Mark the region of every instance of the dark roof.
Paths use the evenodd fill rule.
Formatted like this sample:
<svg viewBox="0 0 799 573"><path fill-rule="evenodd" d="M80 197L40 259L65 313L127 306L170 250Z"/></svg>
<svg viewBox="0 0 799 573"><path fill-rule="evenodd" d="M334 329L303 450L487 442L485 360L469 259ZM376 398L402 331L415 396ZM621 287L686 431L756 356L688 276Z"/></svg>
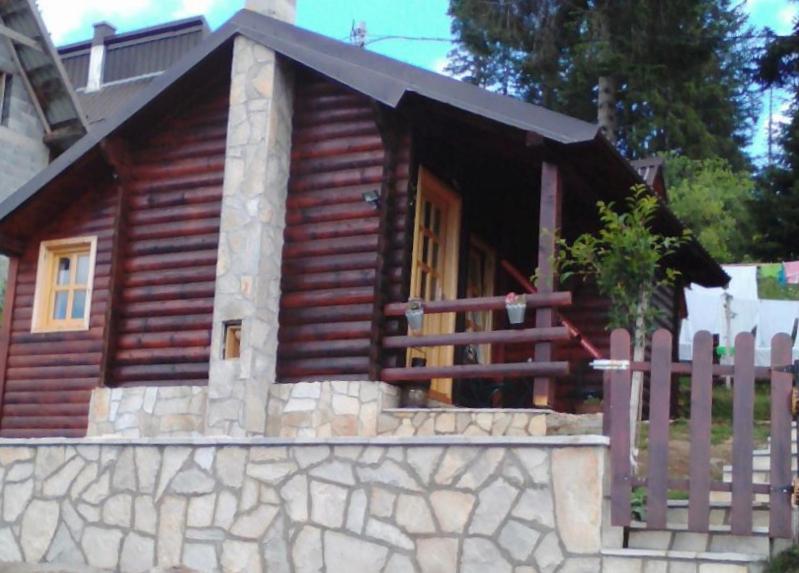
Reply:
<svg viewBox="0 0 799 573"><path fill-rule="evenodd" d="M285 56L344 84L392 108L399 107L405 95L416 94L518 129L534 133L561 144L599 145L603 153L625 176L640 181L640 177L631 166L599 132L597 126L550 110L486 91L478 87L409 65L247 10L241 10L220 28L163 74L155 79L106 121L95 128L66 153L0 204L0 221L6 217L75 162L86 155L106 137L122 127L210 55L237 35L241 34ZM706 267L705 275L699 282L706 285L723 284L728 280L722 268L694 241L691 247L695 267ZM668 228L682 229L677 219L664 207Z"/></svg>
<svg viewBox="0 0 799 573"><path fill-rule="evenodd" d="M46 129L55 133L56 137L50 139L59 152L73 143L86 132L86 127L78 101L36 7L31 0L7 0L0 2L0 22L12 30L36 41L41 48L41 51L26 45L14 42L13 49L20 66L41 109L46 123ZM65 134L65 137L57 137L59 132Z"/></svg>
<svg viewBox="0 0 799 573"><path fill-rule="evenodd" d="M198 16L157 25L121 34L113 34L104 38L106 53L103 63L103 85L100 90L88 92L84 89L87 83L89 62L92 40L83 41L59 47L58 51L74 87L78 90L78 97L83 107L90 124L94 124L109 117L135 95L148 85L153 78L171 67L175 62L200 43L210 32L205 17Z"/></svg>

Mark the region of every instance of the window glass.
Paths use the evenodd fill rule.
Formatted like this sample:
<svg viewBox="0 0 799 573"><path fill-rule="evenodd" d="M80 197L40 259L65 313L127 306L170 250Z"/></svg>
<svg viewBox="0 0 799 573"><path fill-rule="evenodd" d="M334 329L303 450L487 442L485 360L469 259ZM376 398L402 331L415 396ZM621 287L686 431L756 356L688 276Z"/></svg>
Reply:
<svg viewBox="0 0 799 573"><path fill-rule="evenodd" d="M76 276L75 283L81 285L86 285L88 281L89 271L89 266L90 258L89 254L82 254L78 255L76 269Z"/></svg>
<svg viewBox="0 0 799 573"><path fill-rule="evenodd" d="M70 271L71 261L69 257L60 257L58 261L56 284L61 285L65 285L69 284L70 280Z"/></svg>
<svg viewBox="0 0 799 573"><path fill-rule="evenodd" d="M68 291L56 291L55 296L53 314L53 319L57 320L61 320L65 319L67 315Z"/></svg>
<svg viewBox="0 0 799 573"><path fill-rule="evenodd" d="M86 309L86 290L75 290L73 296L73 301L71 314L71 318L75 319L79 319L84 318Z"/></svg>

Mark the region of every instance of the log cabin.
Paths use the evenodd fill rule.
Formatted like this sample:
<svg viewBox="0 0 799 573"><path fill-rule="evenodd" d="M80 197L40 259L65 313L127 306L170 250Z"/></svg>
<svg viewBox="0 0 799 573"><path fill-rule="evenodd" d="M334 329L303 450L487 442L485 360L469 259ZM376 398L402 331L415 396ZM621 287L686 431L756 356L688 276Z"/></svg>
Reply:
<svg viewBox="0 0 799 573"><path fill-rule="evenodd" d="M588 285L560 291L551 263L558 235L568 239L597 228L596 200L622 201L643 177L591 124L396 61L292 26L293 1L254 1L142 88L43 171L0 204L0 251L11 259L0 343L0 436L84 436L91 394L98 388L206 387L208 428L233 435L263 433L268 386L308 381L380 381L398 384L430 379L432 399L455 405L571 409L578 394L602 385L586 366L590 359L607 355L606 302ZM683 281L716 287L728 281L720 266L693 240L671 258ZM658 295L666 327L677 328L681 287ZM510 292L526 294L523 325L510 326L504 296ZM680 234L683 228L663 200L655 224L661 233ZM420 305L424 315L420 331L409 332L405 312ZM539 268L537 290L528 278Z"/></svg>

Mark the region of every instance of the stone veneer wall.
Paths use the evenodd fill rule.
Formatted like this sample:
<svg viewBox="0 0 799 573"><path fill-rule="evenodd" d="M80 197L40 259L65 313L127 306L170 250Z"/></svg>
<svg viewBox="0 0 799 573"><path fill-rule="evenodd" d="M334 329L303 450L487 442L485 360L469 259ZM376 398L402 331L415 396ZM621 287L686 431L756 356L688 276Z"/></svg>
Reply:
<svg viewBox="0 0 799 573"><path fill-rule="evenodd" d="M436 408L422 409L399 409L399 388L385 383L334 381L271 385L269 389L266 435L272 437L320 438L342 436L423 436L446 435L485 436L532 436L602 434L601 415L574 415L538 410ZM112 435L130 438L196 436L203 435L207 387L131 387L127 388L99 388L94 390L90 407L88 436ZM217 410L211 410L207 426L215 426Z"/></svg>
<svg viewBox="0 0 799 573"><path fill-rule="evenodd" d="M289 66L273 51L240 35L234 42L224 184L214 304L208 396L208 424L205 433L228 436L265 435L268 388L275 382L282 253L292 128L293 84ZM226 322L241 321L240 358L227 360L222 358ZM292 1L254 3L251 7L265 9L271 6L288 18Z"/></svg>
<svg viewBox="0 0 799 573"><path fill-rule="evenodd" d="M175 387L149 387L97 388L93 390L90 403L87 436L92 437L110 435L133 438L148 437L182 437L202 435L204 430L207 399L207 386L177 386Z"/></svg>
<svg viewBox="0 0 799 573"><path fill-rule="evenodd" d="M131 572L147 571L154 567L183 566L193 571L257 572L406 572L587 573L599 570L606 439L601 437L555 437L532 439L389 439L280 442L276 440L159 442L68 440L0 442L0 477L3 495L0 519L0 561L50 562Z"/></svg>

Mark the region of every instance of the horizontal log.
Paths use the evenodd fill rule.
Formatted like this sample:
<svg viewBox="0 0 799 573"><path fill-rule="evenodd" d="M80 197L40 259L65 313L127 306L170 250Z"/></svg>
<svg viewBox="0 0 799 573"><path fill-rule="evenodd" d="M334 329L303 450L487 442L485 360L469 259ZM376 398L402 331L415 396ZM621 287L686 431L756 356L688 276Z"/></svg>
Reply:
<svg viewBox="0 0 799 573"><path fill-rule="evenodd" d="M465 312L488 310L505 310L505 296L496 297L489 297L433 301L423 301L423 306L425 313ZM548 293L527 294L525 298L528 308L557 307L571 305L571 292L554 292ZM385 316L403 316L409 303L392 303L385 306L384 312Z"/></svg>
<svg viewBox="0 0 799 573"><path fill-rule="evenodd" d="M88 404L91 396L91 389L82 389L78 390L61 390L56 392L46 391L7 391L4 396L4 403L9 404L35 404L58 403L71 403Z"/></svg>
<svg viewBox="0 0 799 573"><path fill-rule="evenodd" d="M379 218L375 215L368 218L358 218L314 224L288 226L285 231L286 242L297 242L319 240L375 234L379 229Z"/></svg>
<svg viewBox="0 0 799 573"><path fill-rule="evenodd" d="M26 380L49 379L60 376L67 378L80 378L95 377L99 375L100 366L99 362L95 365L90 365L72 366L68 365L7 368L7 380Z"/></svg>
<svg viewBox="0 0 799 573"><path fill-rule="evenodd" d="M8 417L33 417L46 416L51 417L74 416L79 417L87 415L89 405L88 401L84 403L52 403L22 404L6 402L3 407L3 424Z"/></svg>
<svg viewBox="0 0 799 573"><path fill-rule="evenodd" d="M186 257L193 257L194 252L212 251L218 248L219 237L217 233L212 233L205 235L198 235L183 237L164 238L158 239L133 241L128 243L127 252L127 256L139 256L178 253L183 253Z"/></svg>
<svg viewBox="0 0 799 573"><path fill-rule="evenodd" d="M209 265L181 268L169 270L153 271L138 271L125 275L125 287L127 288L157 285L180 284L198 282L204 282L215 279L215 265Z"/></svg>
<svg viewBox="0 0 799 573"><path fill-rule="evenodd" d="M363 201L363 194L375 189L375 185L371 184L343 188L327 189L323 189L312 191L306 191L302 192L291 188L287 198L287 211L324 206L337 205L341 203L355 203L359 201Z"/></svg>
<svg viewBox="0 0 799 573"><path fill-rule="evenodd" d="M225 160L224 156L203 157L183 159L175 162L153 163L136 165L134 171L134 177L138 179L148 180L169 179L189 174L216 172L222 172L224 169Z"/></svg>
<svg viewBox="0 0 799 573"><path fill-rule="evenodd" d="M210 202L220 202L222 197L222 185L205 187L176 190L172 191L148 192L132 193L129 199L131 208L134 209L151 208L170 207L181 205L187 205Z"/></svg>
<svg viewBox="0 0 799 573"><path fill-rule="evenodd" d="M459 346L470 344L505 344L530 342L564 340L569 338L568 330L564 327L549 327L547 328L534 328L518 330L505 330L482 332L464 332L448 334L426 335L396 336L384 337L383 342L384 348L398 348L444 346L454 345Z"/></svg>
<svg viewBox="0 0 799 573"><path fill-rule="evenodd" d="M281 308L280 321L281 326L302 325L347 321L371 321L374 309L373 304L352 304L346 305L325 306L305 308Z"/></svg>
<svg viewBox="0 0 799 573"><path fill-rule="evenodd" d="M7 365L12 368L46 367L53 366L91 366L99 363L102 354L98 352L85 353L72 353L64 354L55 352L64 350L62 349L53 348L51 354L13 354L9 353Z"/></svg>
<svg viewBox="0 0 799 573"><path fill-rule="evenodd" d="M222 187L224 176L223 172L213 172L211 173L200 173L186 174L170 179L155 181L150 180L142 181L132 181L129 185L133 193L141 195L148 194L159 194L165 192L169 192L183 190L193 190L208 187Z"/></svg>
<svg viewBox="0 0 799 573"><path fill-rule="evenodd" d="M368 355L371 348L371 342L367 339L356 339L354 340L312 341L296 342L280 342L278 349L278 357L281 361L285 359L334 357Z"/></svg>
<svg viewBox="0 0 799 573"><path fill-rule="evenodd" d="M365 151L378 150L383 148L383 142L378 134L346 138L339 138L330 140L310 141L302 145L297 145L292 148L292 162L309 158L343 155Z"/></svg>
<svg viewBox="0 0 799 573"><path fill-rule="evenodd" d="M293 377L342 374L366 371L369 367L370 361L368 356L358 357L351 357L304 358L297 360L280 360L277 373L279 377Z"/></svg>
<svg viewBox="0 0 799 573"><path fill-rule="evenodd" d="M376 134L376 127L373 120L366 120L355 122L322 124L314 126L293 126L292 141L292 147L300 146L310 142L365 136L370 136Z"/></svg>
<svg viewBox="0 0 799 573"><path fill-rule="evenodd" d="M357 321L353 322L327 323L297 326L285 326L281 327L278 334L280 341L325 340L336 340L345 339L368 338L371 336L371 321Z"/></svg>
<svg viewBox="0 0 799 573"><path fill-rule="evenodd" d="M317 126L321 124L338 123L349 123L368 120L374 121L374 113L368 106L359 102L353 107L336 108L316 111L315 107L303 112L295 113L294 118L294 125L300 128L307 126Z"/></svg>
<svg viewBox="0 0 799 573"><path fill-rule="evenodd" d="M380 166L384 163L384 151L380 150L367 151L342 155L308 158L291 163L291 176L304 176L323 173L333 174L348 171L364 169Z"/></svg>
<svg viewBox="0 0 799 573"><path fill-rule="evenodd" d="M378 211L374 206L368 203L360 196L355 201L349 202L345 202L341 200L335 204L287 210L286 219L287 224L291 225L310 224L363 218L378 217Z"/></svg>
<svg viewBox="0 0 799 573"><path fill-rule="evenodd" d="M198 265L209 266L216 262L217 254L217 250L216 247L201 251L193 251L190 253L172 253L129 257L124 262L124 268L127 273L131 273L141 271L148 271L179 268L189 266L194 266Z"/></svg>
<svg viewBox="0 0 799 573"><path fill-rule="evenodd" d="M125 304L122 311L125 318L147 317L154 316L187 315L191 315L199 313L207 313L209 320L213 307L213 297L206 298L197 298L186 300L170 300L151 302L131 303Z"/></svg>
<svg viewBox="0 0 799 573"><path fill-rule="evenodd" d="M283 261L284 272L291 273L302 273L325 272L344 271L364 269L374 269L377 261L377 252L370 252L368 253L357 253L342 255L304 257L300 259L289 259Z"/></svg>
<svg viewBox="0 0 799 573"><path fill-rule="evenodd" d="M34 333L30 333L30 323L28 320L21 329L12 331L11 340L12 344L22 344L35 343L48 345L52 353L56 347L64 352L78 352L83 351L80 346L72 346L76 344L101 341L104 333L102 326L95 326L86 331L70 332Z"/></svg>
<svg viewBox="0 0 799 573"><path fill-rule="evenodd" d="M284 245L283 255L285 259L313 256L334 255L340 255L354 253L374 252L377 248L379 237L376 235L369 235L365 236L359 236L306 241L291 243L289 242Z"/></svg>
<svg viewBox="0 0 799 573"><path fill-rule="evenodd" d="M4 428L0 429L0 437L9 439L16 438L52 438L56 437L75 438L81 438L85 437L86 431L86 427L71 428L64 428L43 429L35 428L11 429Z"/></svg>
<svg viewBox="0 0 799 573"><path fill-rule="evenodd" d="M117 348L120 350L127 350L151 348L179 348L183 349L193 347L206 347L210 345L211 338L211 334L210 330L183 330L185 331L148 332L120 335L117 340Z"/></svg>
<svg viewBox="0 0 799 573"><path fill-rule="evenodd" d="M332 289L307 291L303 292L291 292L283 294L281 301L281 307L288 309L318 306L346 305L350 304L369 303L374 302L375 292L374 286L364 287Z"/></svg>
<svg viewBox="0 0 799 573"><path fill-rule="evenodd" d="M131 226L170 222L202 219L219 217L221 212L221 201L219 202L211 202L182 205L167 207L159 206L152 208L148 208L132 210L129 216L129 221Z"/></svg>
<svg viewBox="0 0 799 573"><path fill-rule="evenodd" d="M129 233L129 240L155 239L157 238L172 237L190 235L203 235L219 232L220 220L219 216L210 218L157 224L140 225L130 228Z"/></svg>
<svg viewBox="0 0 799 573"><path fill-rule="evenodd" d="M166 316L154 316L138 318L124 318L119 322L120 332L124 334L131 333L172 331L181 329L190 330L211 330L211 316L207 314L198 314L200 315Z"/></svg>
<svg viewBox="0 0 799 573"><path fill-rule="evenodd" d="M3 432L14 429L25 430L25 435L30 435L27 430L40 430L51 429L59 432L69 429L82 429L84 433L88 422L87 414L82 415L70 416L28 416L20 417L3 415L2 420L3 428Z"/></svg>
<svg viewBox="0 0 799 573"><path fill-rule="evenodd" d="M330 189L342 187L351 187L357 185L381 185L383 178L383 170L382 165L378 167L372 167L356 170L348 170L343 172L314 174L308 175L294 175L291 180L290 189L297 191L308 191L322 189Z"/></svg>
<svg viewBox="0 0 799 573"><path fill-rule="evenodd" d="M127 288L122 291L122 301L133 303L153 301L188 300L210 298L214 297L215 287L214 282L198 282L184 284L149 286L143 287Z"/></svg>
<svg viewBox="0 0 799 573"><path fill-rule="evenodd" d="M283 288L284 292L292 290L299 290L322 289L336 287L343 287L366 286L374 284L375 273L375 269L363 269L361 270L332 272L328 273L308 273L287 275L283 274Z"/></svg>
<svg viewBox="0 0 799 573"><path fill-rule="evenodd" d="M23 341L15 342L12 336L12 343L9 348L9 356L51 355L55 350L53 342L41 342L34 337L26 342ZM57 345L57 349L59 352L76 354L97 352L101 351L103 343L101 338L93 340L78 340L63 342Z"/></svg>
<svg viewBox="0 0 799 573"><path fill-rule="evenodd" d="M158 364L142 365L120 366L113 368L113 376L115 380L147 380L156 379L169 380L192 379L208 379L209 366L207 362L205 363L171 364Z"/></svg>
<svg viewBox="0 0 799 573"><path fill-rule="evenodd" d="M16 392L31 391L34 387L37 392L45 393L50 392L56 394L64 391L91 390L98 385L99 379L99 372L97 376L87 378L69 377L42 379L32 379L6 380L6 392Z"/></svg>
<svg viewBox="0 0 799 573"><path fill-rule="evenodd" d="M168 363L173 364L202 362L207 364L210 356L210 348L207 346L204 347L199 346L195 347L161 348L151 348L120 350L116 352L115 361L116 365L153 364Z"/></svg>
<svg viewBox="0 0 799 573"><path fill-rule="evenodd" d="M189 142L184 136L183 141L173 143L169 145L154 145L150 148L136 154L136 163L156 163L164 161L177 161L194 157L224 156L226 149L225 133L217 126L214 130L204 130L204 138Z"/></svg>
<svg viewBox="0 0 799 573"><path fill-rule="evenodd" d="M509 363L442 366L432 367L385 368L381 372L381 380L389 382L428 380L436 378L485 378L494 379L542 376L565 376L569 374L569 364L565 362L523 362L521 363Z"/></svg>

